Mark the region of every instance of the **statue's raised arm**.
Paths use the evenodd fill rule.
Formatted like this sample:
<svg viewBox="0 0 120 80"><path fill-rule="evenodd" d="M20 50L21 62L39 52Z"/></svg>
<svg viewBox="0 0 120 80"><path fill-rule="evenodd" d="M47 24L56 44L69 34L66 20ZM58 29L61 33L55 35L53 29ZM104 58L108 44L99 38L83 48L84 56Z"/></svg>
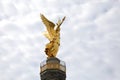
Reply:
<svg viewBox="0 0 120 80"><path fill-rule="evenodd" d="M58 51L60 44L60 27L64 20L65 20L65 16L62 20L57 20L59 21L55 24L47 19L43 14L40 14L42 21L46 27L47 31L44 32L45 37L49 39L47 40L51 41L47 44L46 43L45 53L46 53L48 57L56 57L56 55Z"/></svg>

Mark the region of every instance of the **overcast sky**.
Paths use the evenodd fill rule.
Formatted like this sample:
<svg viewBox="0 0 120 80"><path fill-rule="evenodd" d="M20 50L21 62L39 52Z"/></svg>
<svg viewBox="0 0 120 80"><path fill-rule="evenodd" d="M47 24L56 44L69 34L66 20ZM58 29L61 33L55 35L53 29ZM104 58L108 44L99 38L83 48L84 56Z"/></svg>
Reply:
<svg viewBox="0 0 120 80"><path fill-rule="evenodd" d="M61 45L57 57L62 60L66 62L67 72L66 71L67 76L66 80L120 80L120 0L0 0L0 80L40 80L39 73L40 69L39 68L41 62L47 58L44 52L45 44L49 42L41 33L45 31L45 27L41 21L39 14L43 13L47 18L55 23L60 19L66 16L66 20L61 27Z"/></svg>

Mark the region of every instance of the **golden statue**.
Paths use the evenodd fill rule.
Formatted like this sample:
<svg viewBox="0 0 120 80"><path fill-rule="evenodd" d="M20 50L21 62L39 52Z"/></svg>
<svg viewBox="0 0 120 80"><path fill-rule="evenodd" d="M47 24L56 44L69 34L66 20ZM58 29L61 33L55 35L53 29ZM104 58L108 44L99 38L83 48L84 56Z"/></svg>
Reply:
<svg viewBox="0 0 120 80"><path fill-rule="evenodd" d="M44 32L44 37L45 35L46 39L47 37L50 42L47 44L46 45L45 52L48 57L56 57L56 55L58 51L60 44L60 27L64 20L65 20L65 16L62 20L58 20L58 23L55 24L47 19L43 14L40 14L42 21L46 27L47 31Z"/></svg>

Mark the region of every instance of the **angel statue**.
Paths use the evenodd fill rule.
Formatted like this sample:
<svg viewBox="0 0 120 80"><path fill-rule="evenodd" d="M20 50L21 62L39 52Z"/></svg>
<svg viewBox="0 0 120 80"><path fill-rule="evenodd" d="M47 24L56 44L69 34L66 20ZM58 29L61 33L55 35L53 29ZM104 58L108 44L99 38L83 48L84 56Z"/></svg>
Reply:
<svg viewBox="0 0 120 80"><path fill-rule="evenodd" d="M61 21L60 18L56 24L55 24L47 19L43 14L40 14L40 16L42 20L42 21L46 27L47 31L44 32L44 37L45 35L46 39L47 37L50 42L47 44L46 45L45 52L49 59L50 56L51 57L56 57L56 55L58 51L60 44L60 27L64 20L65 20L65 16Z"/></svg>

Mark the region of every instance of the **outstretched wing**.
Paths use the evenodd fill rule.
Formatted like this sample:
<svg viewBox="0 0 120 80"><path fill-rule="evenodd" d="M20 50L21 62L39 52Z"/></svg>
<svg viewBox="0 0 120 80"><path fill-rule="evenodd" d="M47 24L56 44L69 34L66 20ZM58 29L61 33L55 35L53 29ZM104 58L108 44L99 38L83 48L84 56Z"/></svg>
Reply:
<svg viewBox="0 0 120 80"><path fill-rule="evenodd" d="M52 38L55 32L54 30L55 24L47 19L43 14L40 14L42 21L46 27L48 32L49 36Z"/></svg>
<svg viewBox="0 0 120 80"><path fill-rule="evenodd" d="M57 31L55 32L59 32L60 31L60 27L63 22L64 21L66 17L65 16L62 20L58 20L57 26L55 30Z"/></svg>
<svg viewBox="0 0 120 80"><path fill-rule="evenodd" d="M47 19L42 13L41 15L40 15L42 20L45 25L45 26L54 28L55 24Z"/></svg>

